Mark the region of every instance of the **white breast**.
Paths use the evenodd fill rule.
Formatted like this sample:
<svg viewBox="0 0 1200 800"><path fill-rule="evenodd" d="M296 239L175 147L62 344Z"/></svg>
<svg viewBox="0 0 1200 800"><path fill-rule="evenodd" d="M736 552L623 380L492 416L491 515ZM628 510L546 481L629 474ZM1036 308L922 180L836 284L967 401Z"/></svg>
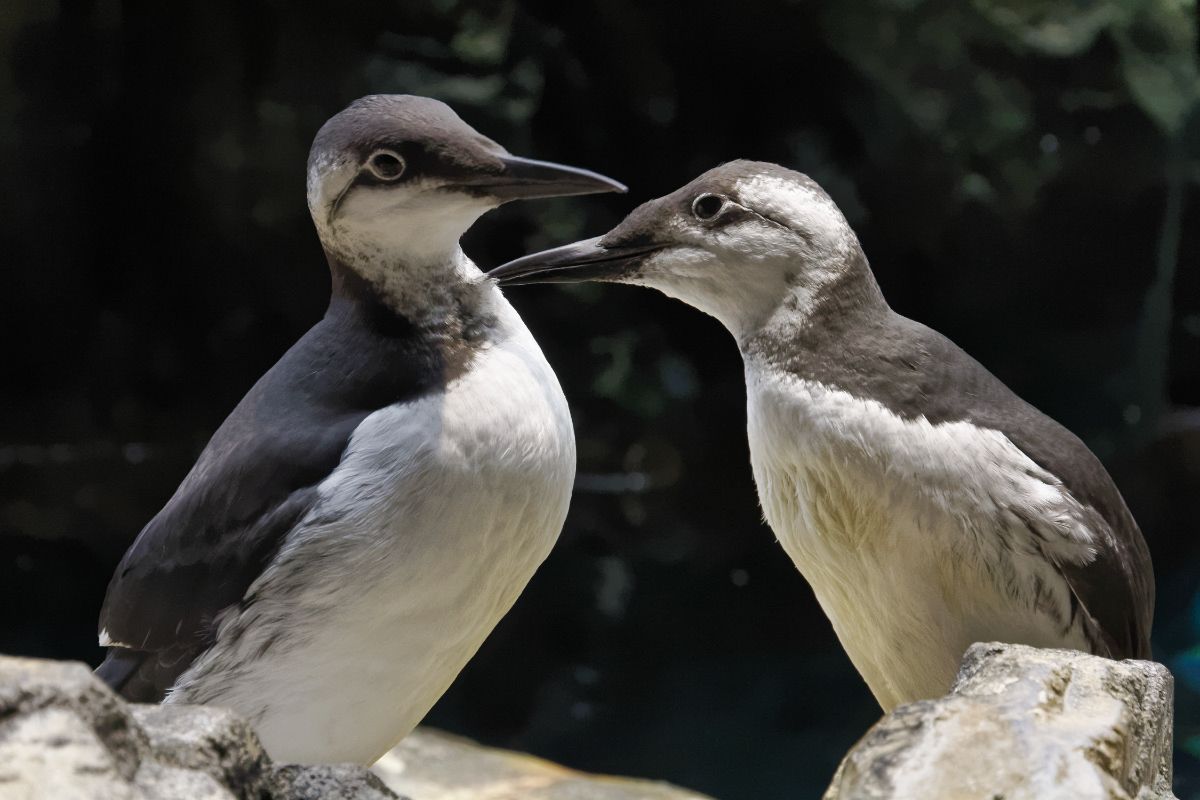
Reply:
<svg viewBox="0 0 1200 800"><path fill-rule="evenodd" d="M1049 559L1081 564L1093 558L1085 512L1055 479L1029 459L1001 433L962 422L933 425L923 419L905 420L877 403L820 384L747 367L749 432L754 473L765 515L785 549L810 584L854 663L884 708L947 692L964 649L972 642L995 640L1087 649L1081 627L1071 624L1069 589ZM1035 536L1025 523L1032 520L1041 535Z"/></svg>
<svg viewBox="0 0 1200 800"><path fill-rule="evenodd" d="M513 603L554 543L566 515L575 467L575 445L568 407L552 371L517 315L497 293L500 328L492 343L476 356L469 371L440 394L383 409L367 417L355 432L341 464L320 487L321 500L250 592L261 598L242 613L221 620L217 644L182 677L169 699L174 702L209 702L233 707L251 720L273 758L286 762L371 762L413 729Z"/></svg>

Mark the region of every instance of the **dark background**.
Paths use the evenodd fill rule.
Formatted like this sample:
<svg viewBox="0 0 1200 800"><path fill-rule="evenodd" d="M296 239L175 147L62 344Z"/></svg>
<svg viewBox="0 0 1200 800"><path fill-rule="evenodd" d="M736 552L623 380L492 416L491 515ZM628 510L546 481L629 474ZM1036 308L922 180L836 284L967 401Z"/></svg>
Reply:
<svg viewBox="0 0 1200 800"><path fill-rule="evenodd" d="M603 232L637 202L665 193L719 162L740 157L778 161L816 177L847 212L894 307L947 333L1024 396L1080 434L1109 466L1147 536L1158 572L1155 652L1177 675L1177 784L1181 798L1200 797L1200 546L1194 521L1200 513L1200 127L1195 10L1166 0L1104 4L1036 0L680 3L657 0L340 2L312 8L251 0L47 2L8 0L0 12L0 375L0 651L98 661L94 622L111 569L136 533L169 496L212 431L256 378L323 312L329 277L304 204L305 152L319 124L355 97L373 91L435 95L514 152L591 167L629 183L630 195L515 204L485 217L464 244L484 268L535 249ZM841 755L879 714L805 585L760 519L748 465L741 366L733 341L713 320L649 291L626 287L520 288L509 293L556 367L573 408L580 446L580 481L561 542L513 610L429 718L434 725L581 768L663 778L725 798L817 797Z"/></svg>

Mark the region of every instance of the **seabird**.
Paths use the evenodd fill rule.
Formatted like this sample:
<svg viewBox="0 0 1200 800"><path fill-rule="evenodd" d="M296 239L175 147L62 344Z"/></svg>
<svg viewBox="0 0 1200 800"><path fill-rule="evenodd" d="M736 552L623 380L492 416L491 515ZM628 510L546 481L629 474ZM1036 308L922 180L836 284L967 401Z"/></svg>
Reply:
<svg viewBox="0 0 1200 800"><path fill-rule="evenodd" d="M517 259L490 272L501 285L596 280L649 286L714 316L734 335L744 360L752 467L765 519L810 585L854 664L885 711L906 702L943 695L950 688L963 652L973 641L1000 641L1076 649L1114 658L1149 658L1154 586L1148 549L1134 520L1104 467L1078 438L1024 401L946 337L888 308L853 230L829 196L809 177L773 164L737 160L712 170L670 195L643 204L606 235Z"/></svg>
<svg viewBox="0 0 1200 800"><path fill-rule="evenodd" d="M417 725L513 603L557 539L567 511L576 462L572 420L556 377L515 310L460 249L459 239L481 214L509 200L625 190L621 184L589 171L517 157L471 128L442 102L414 96L372 96L360 99L328 121L317 134L308 160L308 205L332 273L332 295L326 314L259 380L220 426L173 497L139 534L112 578L100 617L100 642L111 649L97 674L131 700L225 705L246 716L276 761L371 763Z"/></svg>

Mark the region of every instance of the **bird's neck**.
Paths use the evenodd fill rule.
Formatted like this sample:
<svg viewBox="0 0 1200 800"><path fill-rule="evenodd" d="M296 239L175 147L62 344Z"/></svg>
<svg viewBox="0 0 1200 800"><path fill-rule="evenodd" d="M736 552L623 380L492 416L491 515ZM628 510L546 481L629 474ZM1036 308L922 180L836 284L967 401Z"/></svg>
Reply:
<svg viewBox="0 0 1200 800"><path fill-rule="evenodd" d="M498 292L460 248L456 247L441 258L407 261L402 257L344 258L326 250L333 282L328 315L339 316L351 315L362 322L384 329L394 322L403 321L404 327L427 332L430 336L471 341L485 337L494 322Z"/></svg>
<svg viewBox="0 0 1200 800"><path fill-rule="evenodd" d="M746 362L760 367L790 369L807 354L829 352L829 348L861 326L892 313L870 269L864 254L857 248L848 261L827 272L808 269L789 284L781 300L756 326L744 330L738 338L739 347Z"/></svg>

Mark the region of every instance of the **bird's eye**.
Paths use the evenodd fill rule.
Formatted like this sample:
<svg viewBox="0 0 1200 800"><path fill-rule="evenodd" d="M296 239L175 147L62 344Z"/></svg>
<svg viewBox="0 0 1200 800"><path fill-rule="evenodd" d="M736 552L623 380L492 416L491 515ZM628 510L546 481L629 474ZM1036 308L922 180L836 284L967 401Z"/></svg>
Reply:
<svg viewBox="0 0 1200 800"><path fill-rule="evenodd" d="M726 199L720 195L712 194L702 194L693 201L692 208L692 212L695 217L703 221L711 220L719 214L725 205Z"/></svg>
<svg viewBox="0 0 1200 800"><path fill-rule="evenodd" d="M385 181L392 181L398 179L404 172L406 165L402 157L390 150L379 150L372 154L367 162L367 166L374 176Z"/></svg>

